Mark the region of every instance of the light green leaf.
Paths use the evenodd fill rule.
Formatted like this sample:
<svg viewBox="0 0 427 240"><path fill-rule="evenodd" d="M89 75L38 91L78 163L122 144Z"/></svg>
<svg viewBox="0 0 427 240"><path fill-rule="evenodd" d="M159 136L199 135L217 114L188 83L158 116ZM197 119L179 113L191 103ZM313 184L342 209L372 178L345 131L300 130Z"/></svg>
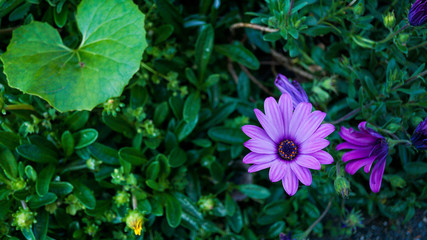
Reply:
<svg viewBox="0 0 427 240"><path fill-rule="evenodd" d="M39 196L42 196L48 193L49 189L49 185L53 176L55 172L55 166L51 164L44 168L43 169L40 173L36 181L36 191Z"/></svg>
<svg viewBox="0 0 427 240"><path fill-rule="evenodd" d="M82 110L91 110L97 105L113 97L121 95L124 87L132 76L139 68L143 52L147 45L145 38L144 21L144 16L131 0L109 0L105 1L91 0L82 0L77 9L76 18L77 24L82 36L82 41L78 49L71 49L65 46L58 32L51 26L45 23L35 22L23 26L15 30L6 52L1 57L4 64L4 70L10 85L23 91L43 98L59 111Z"/></svg>

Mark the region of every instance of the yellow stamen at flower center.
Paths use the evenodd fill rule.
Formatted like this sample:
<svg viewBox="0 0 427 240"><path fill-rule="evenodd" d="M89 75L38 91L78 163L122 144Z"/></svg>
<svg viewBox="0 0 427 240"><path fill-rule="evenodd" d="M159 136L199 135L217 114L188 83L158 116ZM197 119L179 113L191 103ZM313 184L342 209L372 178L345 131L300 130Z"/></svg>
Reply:
<svg viewBox="0 0 427 240"><path fill-rule="evenodd" d="M136 223L134 222L131 227L134 231L134 234L137 235L141 235L142 225L142 220L138 220Z"/></svg>

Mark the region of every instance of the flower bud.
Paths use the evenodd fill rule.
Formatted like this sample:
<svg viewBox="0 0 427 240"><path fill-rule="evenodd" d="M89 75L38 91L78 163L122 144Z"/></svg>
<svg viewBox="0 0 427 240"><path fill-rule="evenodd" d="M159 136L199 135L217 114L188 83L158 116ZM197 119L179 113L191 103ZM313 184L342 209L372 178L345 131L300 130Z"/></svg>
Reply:
<svg viewBox="0 0 427 240"><path fill-rule="evenodd" d="M406 44L409 39L409 34L405 33L401 33L400 35L399 33L399 42L403 44L404 45Z"/></svg>
<svg viewBox="0 0 427 240"><path fill-rule="evenodd" d="M343 198L347 198L349 196L350 184L348 180L346 178L342 177L337 177L334 182L334 186L337 193L340 194Z"/></svg>
<svg viewBox="0 0 427 240"><path fill-rule="evenodd" d="M124 191L119 191L114 197L115 204L120 207L121 205L125 205L125 204L129 203L130 198L130 194Z"/></svg>
<svg viewBox="0 0 427 240"><path fill-rule="evenodd" d="M14 191L18 191L24 189L26 186L26 181L21 178L17 179L19 180L12 181L11 186L11 187Z"/></svg>
<svg viewBox="0 0 427 240"><path fill-rule="evenodd" d="M309 102L308 96L304 90L298 82L294 80L293 80L291 84L286 76L279 74L276 78L275 83L276 87L284 94L287 93L291 96L294 109L299 103L304 102Z"/></svg>
<svg viewBox="0 0 427 240"><path fill-rule="evenodd" d="M210 213L215 206L215 202L213 198L213 195L209 195L207 196L202 196L197 203L197 204L202 212L205 213Z"/></svg>
<svg viewBox="0 0 427 240"><path fill-rule="evenodd" d="M12 213L13 219L12 226L14 226L18 229L30 228L32 224L37 222L35 218L35 217L37 213L34 213L27 209L20 208L18 211L13 214Z"/></svg>
<svg viewBox="0 0 427 240"><path fill-rule="evenodd" d="M134 230L134 234L137 235L141 235L141 231L143 230L144 218L143 214L138 210L131 210L126 217L126 223L127 227Z"/></svg>
<svg viewBox="0 0 427 240"><path fill-rule="evenodd" d="M383 21L386 28L392 29L395 25L396 19L394 13L395 12L388 12L386 16L385 14L383 17Z"/></svg>

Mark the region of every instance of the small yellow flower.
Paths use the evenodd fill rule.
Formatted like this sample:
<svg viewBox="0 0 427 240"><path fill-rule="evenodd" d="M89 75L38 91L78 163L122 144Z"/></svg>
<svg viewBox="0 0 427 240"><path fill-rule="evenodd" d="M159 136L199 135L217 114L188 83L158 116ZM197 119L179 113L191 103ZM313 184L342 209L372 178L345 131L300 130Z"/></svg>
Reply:
<svg viewBox="0 0 427 240"><path fill-rule="evenodd" d="M133 210L129 212L126 218L126 223L128 227L134 230L134 234L137 235L141 235L141 232L143 228L144 218L142 213L137 210Z"/></svg>
<svg viewBox="0 0 427 240"><path fill-rule="evenodd" d="M131 228L134 230L135 235L141 235L142 225L142 220L138 220L135 224L134 222Z"/></svg>

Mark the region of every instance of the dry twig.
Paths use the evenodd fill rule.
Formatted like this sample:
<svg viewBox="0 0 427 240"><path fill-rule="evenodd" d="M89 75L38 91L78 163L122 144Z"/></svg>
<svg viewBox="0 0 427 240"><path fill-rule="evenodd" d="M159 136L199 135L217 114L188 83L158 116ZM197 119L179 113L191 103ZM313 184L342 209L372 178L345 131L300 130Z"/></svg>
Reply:
<svg viewBox="0 0 427 240"><path fill-rule="evenodd" d="M273 95L273 93L268 90L264 85L253 76L247 68L240 64L239 65L243 72L244 71L251 81L255 83L258 87L266 93L270 95Z"/></svg>

